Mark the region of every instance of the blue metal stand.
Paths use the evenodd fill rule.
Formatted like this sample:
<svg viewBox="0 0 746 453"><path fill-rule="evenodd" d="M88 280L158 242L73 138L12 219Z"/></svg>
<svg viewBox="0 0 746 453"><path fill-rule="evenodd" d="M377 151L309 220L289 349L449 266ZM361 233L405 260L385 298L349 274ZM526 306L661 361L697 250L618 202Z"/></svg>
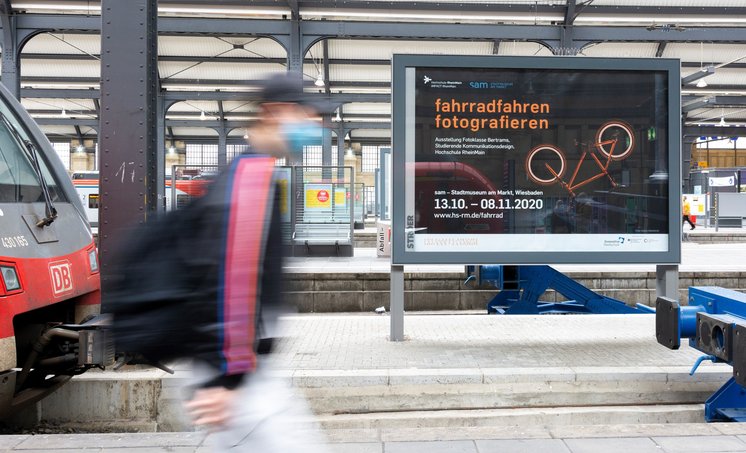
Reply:
<svg viewBox="0 0 746 453"><path fill-rule="evenodd" d="M730 378L726 383L705 402L705 419L707 422L726 421L731 421L742 422L746 421L746 390L734 380L736 378Z"/></svg>
<svg viewBox="0 0 746 453"><path fill-rule="evenodd" d="M598 294L589 289L549 266L544 265L532 266L496 266L468 266L467 271L470 275L468 280L475 279L480 284L489 284L501 290L487 305L488 313L513 314L583 313L605 314L650 313L655 310L642 306L635 307L627 306L624 302ZM569 300L562 302L552 302L540 301L539 298L550 288Z"/></svg>
<svg viewBox="0 0 746 453"><path fill-rule="evenodd" d="M688 305L681 305L678 301L660 296L656 302L656 337L660 344L674 350L680 347L682 339L688 338L690 346L705 353L696 362L690 374L694 374L698 366L705 360L730 364L733 368L733 376L715 393L705 403L705 420L709 422L718 421L731 421L742 422L746 421L746 294L718 287L690 287Z"/></svg>

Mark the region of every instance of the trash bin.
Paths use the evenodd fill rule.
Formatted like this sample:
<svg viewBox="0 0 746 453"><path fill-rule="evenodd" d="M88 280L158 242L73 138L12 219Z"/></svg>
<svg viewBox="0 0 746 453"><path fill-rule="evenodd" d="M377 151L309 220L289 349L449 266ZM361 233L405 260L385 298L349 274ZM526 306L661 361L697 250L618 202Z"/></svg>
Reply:
<svg viewBox="0 0 746 453"><path fill-rule="evenodd" d="M378 257L389 257L391 254L391 221L378 220L376 224L376 248Z"/></svg>

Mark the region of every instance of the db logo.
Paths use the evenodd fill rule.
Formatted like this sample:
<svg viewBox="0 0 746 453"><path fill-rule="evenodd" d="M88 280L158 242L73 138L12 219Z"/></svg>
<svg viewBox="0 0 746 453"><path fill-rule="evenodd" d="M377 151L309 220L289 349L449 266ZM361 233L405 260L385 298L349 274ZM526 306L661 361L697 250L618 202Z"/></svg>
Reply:
<svg viewBox="0 0 746 453"><path fill-rule="evenodd" d="M49 268L54 296L60 296L69 293L73 291L73 283L72 278L71 265L69 261L57 261L49 264Z"/></svg>
<svg viewBox="0 0 746 453"><path fill-rule="evenodd" d="M323 202L327 202L329 199L329 193L325 190L320 190L317 195L318 202L319 201L323 203Z"/></svg>

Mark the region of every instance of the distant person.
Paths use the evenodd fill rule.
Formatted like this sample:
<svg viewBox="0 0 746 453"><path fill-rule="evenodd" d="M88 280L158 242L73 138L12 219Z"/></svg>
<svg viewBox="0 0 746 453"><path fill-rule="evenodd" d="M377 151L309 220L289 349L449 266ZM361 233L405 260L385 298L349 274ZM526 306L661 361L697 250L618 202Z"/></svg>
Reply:
<svg viewBox="0 0 746 453"><path fill-rule="evenodd" d="M276 344L278 315L286 311L282 293L282 239L279 210L279 191L275 190L274 157L287 157L301 149L304 141L319 140L321 129L316 112L304 101L301 78L282 73L265 82L261 94L258 120L249 130L253 154L239 157L213 182L204 196L196 199L186 207L160 217L128 244L122 260L121 278L111 298L114 315L114 331L118 349L141 354L150 361L190 358L194 360L198 386L186 406L196 425L208 428L219 451L252 452L322 452L322 443L313 430L301 435L291 422L311 415L304 400L297 398L285 382L268 372L268 355Z"/></svg>
<svg viewBox="0 0 746 453"><path fill-rule="evenodd" d="M565 234L572 233L572 229L570 223L568 208L565 204L563 200L559 199L556 203L550 217L551 232L555 234Z"/></svg>
<svg viewBox="0 0 746 453"><path fill-rule="evenodd" d="M682 226L686 221L690 226L690 231L696 228L695 224L691 221L690 217L691 213L691 206L686 196L683 197L682 220Z"/></svg>

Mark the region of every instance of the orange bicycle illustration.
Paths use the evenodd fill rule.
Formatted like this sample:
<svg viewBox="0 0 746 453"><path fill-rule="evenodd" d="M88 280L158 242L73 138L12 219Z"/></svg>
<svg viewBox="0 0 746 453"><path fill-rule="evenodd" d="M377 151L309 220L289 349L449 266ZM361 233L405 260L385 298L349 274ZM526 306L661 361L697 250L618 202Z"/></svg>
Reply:
<svg viewBox="0 0 746 453"><path fill-rule="evenodd" d="M576 189L600 178L607 177L611 183L612 187L617 187L617 183L609 173L608 168L612 161L620 161L629 157L634 149L635 145L634 134L631 126L622 121L614 120L601 125L595 135L595 143L591 144L580 143L583 149L581 156L569 181L565 181L563 177L568 166L566 157L559 147L548 144L539 145L530 150L526 158L526 169L528 177L537 184L544 185L549 185L559 182L574 198ZM584 161L589 155L599 168L600 172L578 182L576 180L579 171Z"/></svg>

